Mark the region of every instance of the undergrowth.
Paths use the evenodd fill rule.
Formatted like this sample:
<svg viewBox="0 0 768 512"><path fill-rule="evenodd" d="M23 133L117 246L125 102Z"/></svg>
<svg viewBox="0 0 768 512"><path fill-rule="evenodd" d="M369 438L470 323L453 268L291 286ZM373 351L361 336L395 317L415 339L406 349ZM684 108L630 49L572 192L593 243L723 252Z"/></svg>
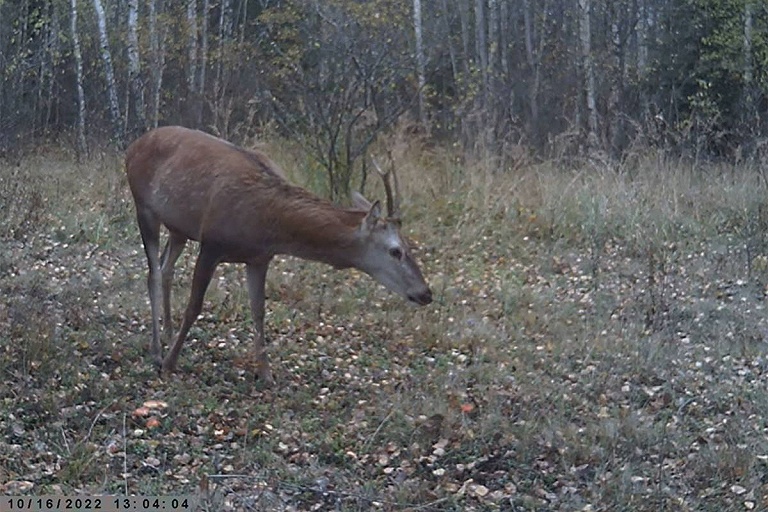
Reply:
<svg viewBox="0 0 768 512"><path fill-rule="evenodd" d="M69 154L51 149L14 167L0 162L0 351L4 386L0 395L0 488L6 494L132 493L196 495L203 510L737 510L766 508L765 372L766 186L757 171L669 160L652 153L615 166L596 163L565 169L548 162L505 169L492 160L469 162L449 149L422 147L389 140L404 196L405 232L412 240L436 299L427 309L410 308L358 272L339 272L315 263L278 258L269 271L267 328L277 385L268 391L255 387L249 350L254 341L240 266L221 266L173 378L159 379L148 356L149 327L144 258L119 155L106 155L78 164ZM278 141L264 146L296 182L311 186L317 179L292 145ZM194 249L189 247L178 266L174 298L177 323L188 293ZM372 199L384 196L380 184L370 180L365 190ZM156 422L137 412L145 405Z"/></svg>

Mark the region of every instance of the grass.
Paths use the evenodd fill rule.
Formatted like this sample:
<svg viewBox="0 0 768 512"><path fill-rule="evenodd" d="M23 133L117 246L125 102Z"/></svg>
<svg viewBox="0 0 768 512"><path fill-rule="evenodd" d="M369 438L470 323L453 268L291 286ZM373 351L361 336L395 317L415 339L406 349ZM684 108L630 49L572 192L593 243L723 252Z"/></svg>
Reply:
<svg viewBox="0 0 768 512"><path fill-rule="evenodd" d="M750 168L728 169L644 155L614 166L588 163L568 170L549 162L505 171L492 161L466 162L449 152L400 145L394 153L405 198L406 231L414 241L437 301L426 309L411 308L357 272L339 272L315 263L279 258L269 270L267 326L277 387L263 391L253 384L252 329L241 267L221 266L172 379L158 379L146 354L150 337L144 259L119 156L105 155L77 164L71 154L53 148L14 167L0 162L0 352L0 489L5 494L195 494L202 510L754 510L768 507L766 413L766 193L763 175ZM291 146L276 142L268 148L296 182L311 183ZM180 261L174 296L177 322L187 294L194 249L190 246ZM165 404L150 414L160 421L153 427L135 410L151 399ZM369 183L370 196L383 195L377 184Z"/></svg>

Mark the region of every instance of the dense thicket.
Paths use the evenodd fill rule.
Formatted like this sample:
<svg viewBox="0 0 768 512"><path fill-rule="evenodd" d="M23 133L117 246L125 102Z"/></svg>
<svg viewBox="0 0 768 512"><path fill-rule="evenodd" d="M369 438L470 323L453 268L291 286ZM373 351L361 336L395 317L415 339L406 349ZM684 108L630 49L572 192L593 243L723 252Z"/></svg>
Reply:
<svg viewBox="0 0 768 512"><path fill-rule="evenodd" d="M267 125L302 141L329 173L331 192L342 195L376 133L406 119L417 132L461 142L468 150L510 156L523 149L527 154L572 154L596 151L617 158L638 145L656 145L705 156L745 157L760 154L768 128L768 5L759 0L155 0L0 0L0 148L14 150L27 141L81 131L90 146L108 139L120 145L153 125L175 123L204 128L227 137L247 137Z"/></svg>

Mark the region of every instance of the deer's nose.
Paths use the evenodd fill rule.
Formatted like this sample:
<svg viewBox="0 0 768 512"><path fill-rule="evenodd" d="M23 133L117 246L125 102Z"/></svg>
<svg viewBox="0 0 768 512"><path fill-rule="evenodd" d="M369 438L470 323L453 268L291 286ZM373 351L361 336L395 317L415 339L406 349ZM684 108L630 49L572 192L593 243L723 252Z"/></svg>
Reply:
<svg viewBox="0 0 768 512"><path fill-rule="evenodd" d="M432 301L432 292L428 287L426 290L417 294L413 294L408 296L409 300L417 304L422 306L430 304Z"/></svg>

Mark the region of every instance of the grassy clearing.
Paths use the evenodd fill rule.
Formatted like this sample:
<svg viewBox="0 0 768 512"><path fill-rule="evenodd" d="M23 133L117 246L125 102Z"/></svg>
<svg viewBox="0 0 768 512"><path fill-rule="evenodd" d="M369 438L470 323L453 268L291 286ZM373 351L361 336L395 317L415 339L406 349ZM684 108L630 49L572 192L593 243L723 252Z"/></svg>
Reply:
<svg viewBox="0 0 768 512"><path fill-rule="evenodd" d="M174 379L158 379L145 353L150 338L144 258L119 157L108 155L77 165L70 155L53 150L13 167L0 163L0 351L0 480L4 494L99 493L196 494L205 510L754 510L768 507L766 416L766 231L765 182L759 172L667 161L652 155L612 168L590 163L569 171L549 163L504 172L489 161L467 164L449 153L400 146L395 156L405 196L406 223L436 296L436 304L422 310L407 306L362 275L290 259L276 261L270 273L267 325L278 386L265 392L254 387L248 351L253 340L241 268L224 265L217 274ZM269 150L297 182L313 183L289 146L273 145ZM181 261L174 303L183 308L194 250L188 249ZM150 399L168 404L152 411L156 426L133 412Z"/></svg>

